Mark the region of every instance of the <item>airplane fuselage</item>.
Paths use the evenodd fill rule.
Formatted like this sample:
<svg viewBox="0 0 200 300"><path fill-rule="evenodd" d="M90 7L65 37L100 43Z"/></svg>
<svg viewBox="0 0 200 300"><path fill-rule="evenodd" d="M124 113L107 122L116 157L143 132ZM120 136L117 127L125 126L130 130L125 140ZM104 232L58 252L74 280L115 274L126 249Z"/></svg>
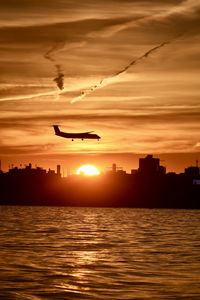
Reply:
<svg viewBox="0 0 200 300"><path fill-rule="evenodd" d="M100 138L97 134L85 133L68 133L60 131L60 133L59 134L55 134L57 135L65 138L80 139L100 139Z"/></svg>

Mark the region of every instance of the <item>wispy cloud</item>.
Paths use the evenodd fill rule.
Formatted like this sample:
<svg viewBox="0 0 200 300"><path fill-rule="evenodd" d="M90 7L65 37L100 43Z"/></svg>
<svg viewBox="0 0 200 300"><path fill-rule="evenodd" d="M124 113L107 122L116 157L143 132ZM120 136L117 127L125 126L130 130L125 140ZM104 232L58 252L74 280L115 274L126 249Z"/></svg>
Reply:
<svg viewBox="0 0 200 300"><path fill-rule="evenodd" d="M58 95L56 91L51 91L49 92L44 93L40 93L25 95L14 96L10 97L0 98L0 102L8 101L23 100L28 100L41 97L54 96Z"/></svg>
<svg viewBox="0 0 200 300"><path fill-rule="evenodd" d="M97 36L105 38L106 37L110 37L120 32L128 29L132 29L148 25L155 26L159 26L165 24L172 28L173 33L176 28L181 29L182 26L182 31L195 29L197 22L199 25L200 4L198 1L192 0L186 0L182 1L178 5L174 2L167 4L161 12L157 12L153 13L152 12L142 15L142 14L134 18L126 20L119 24L115 24L108 26L108 27L98 31L89 33L89 36L93 37ZM141 11L142 13L142 6Z"/></svg>
<svg viewBox="0 0 200 300"><path fill-rule="evenodd" d="M53 47L44 54L44 58L45 58L53 63L56 70L56 76L53 80L56 82L57 86L60 90L63 90L64 88L64 73L63 73L61 64L59 64L56 62L56 58L54 57L56 53L57 52L63 49L65 45L65 42L59 42L61 43L56 43Z"/></svg>
<svg viewBox="0 0 200 300"><path fill-rule="evenodd" d="M103 137L101 143L92 145L92 151L117 152L145 152L149 150L164 151L196 151L194 146L199 143L198 135L200 130L199 99L199 76L200 62L199 51L200 5L199 0L164 0L142 0L138 1L126 0L64 0L53 1L49 0L1 0L0 7L0 106L1 111L0 126L4 154L12 148L12 153L26 153L36 145L35 151L43 153L44 145L49 143L48 153L55 153L54 143L59 145L63 152L91 151L90 144L68 143L55 137L51 126L53 122L58 122L68 131L95 130ZM184 33L184 38L174 40L178 35ZM75 105L71 105L70 100L79 102ZM85 97L84 101L78 101Z"/></svg>
<svg viewBox="0 0 200 300"><path fill-rule="evenodd" d="M98 84L96 84L81 92L81 94L77 97L71 100L71 103L74 103L80 100L94 92L95 90L103 87L107 85L112 83L114 81L120 76L125 73L133 66L145 58L146 58L154 52L158 50L166 45L171 43L179 37L177 37L169 41L164 42L150 49L142 55L139 57L131 61L129 64L119 71L107 77L102 79Z"/></svg>

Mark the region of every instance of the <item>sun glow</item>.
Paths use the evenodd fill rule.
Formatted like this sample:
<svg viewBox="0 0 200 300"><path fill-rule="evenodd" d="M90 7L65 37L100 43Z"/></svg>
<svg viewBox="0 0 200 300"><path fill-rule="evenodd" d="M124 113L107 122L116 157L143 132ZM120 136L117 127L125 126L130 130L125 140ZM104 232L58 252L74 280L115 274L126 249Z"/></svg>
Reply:
<svg viewBox="0 0 200 300"><path fill-rule="evenodd" d="M76 172L77 175L85 175L90 176L99 175L100 173L100 172L95 166L87 164L88 165L82 165Z"/></svg>

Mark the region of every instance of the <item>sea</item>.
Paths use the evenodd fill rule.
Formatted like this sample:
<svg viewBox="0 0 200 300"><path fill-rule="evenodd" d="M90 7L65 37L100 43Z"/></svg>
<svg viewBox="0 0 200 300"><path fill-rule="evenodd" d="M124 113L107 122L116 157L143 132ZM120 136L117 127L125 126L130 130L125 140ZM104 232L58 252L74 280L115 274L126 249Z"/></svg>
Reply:
<svg viewBox="0 0 200 300"><path fill-rule="evenodd" d="M88 208L66 207L44 207L0 206L0 299L28 299L32 300L49 299L96 299L100 300L113 299L125 300L134 299L200 299L200 210L152 209L117 208Z"/></svg>

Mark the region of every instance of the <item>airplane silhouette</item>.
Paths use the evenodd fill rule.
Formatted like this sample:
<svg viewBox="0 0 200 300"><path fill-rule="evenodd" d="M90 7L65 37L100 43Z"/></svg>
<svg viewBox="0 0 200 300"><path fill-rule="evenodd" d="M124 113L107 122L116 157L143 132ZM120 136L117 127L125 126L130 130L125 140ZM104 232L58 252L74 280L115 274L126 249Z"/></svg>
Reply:
<svg viewBox="0 0 200 300"><path fill-rule="evenodd" d="M68 133L60 131L59 126L57 125L53 125L54 131L55 131L55 135L65 138L69 138L73 140L71 141L74 141L74 139L82 139L80 140L89 139L96 139L98 140L102 138L100 136L96 134L92 134L93 131L80 133Z"/></svg>

